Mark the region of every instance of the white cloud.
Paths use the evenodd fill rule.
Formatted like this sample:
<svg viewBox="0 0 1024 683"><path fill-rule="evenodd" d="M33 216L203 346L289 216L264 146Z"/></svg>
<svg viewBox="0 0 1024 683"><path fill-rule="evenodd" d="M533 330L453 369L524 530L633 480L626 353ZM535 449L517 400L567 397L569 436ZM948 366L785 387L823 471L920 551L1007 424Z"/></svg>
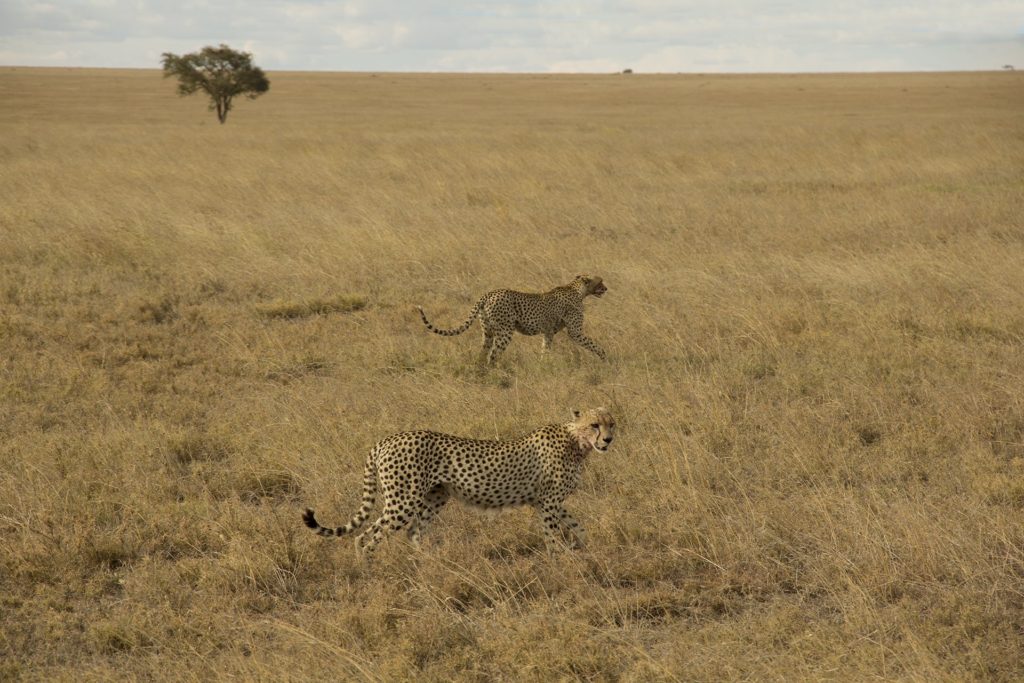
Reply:
<svg viewBox="0 0 1024 683"><path fill-rule="evenodd" d="M216 3L201 0L69 0L60 2L0 0L0 63L53 65L59 53L70 63L85 66L157 66L153 56L166 51L183 52L222 42L249 49L266 69L550 71L616 71L629 66L638 71L777 71L996 68L1005 63L1024 62L1021 0L909 0L840 0L834 3L789 0L513 0L492 3L475 0L349 0L340 4L315 0L234 0Z"/></svg>

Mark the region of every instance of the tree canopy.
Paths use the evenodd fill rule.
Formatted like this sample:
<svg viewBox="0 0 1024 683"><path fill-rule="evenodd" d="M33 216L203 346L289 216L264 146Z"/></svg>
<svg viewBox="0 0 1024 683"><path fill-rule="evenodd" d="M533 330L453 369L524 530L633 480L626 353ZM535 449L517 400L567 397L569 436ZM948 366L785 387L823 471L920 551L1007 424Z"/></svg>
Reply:
<svg viewBox="0 0 1024 683"><path fill-rule="evenodd" d="M205 92L210 98L210 110L216 110L221 125L225 122L235 97L244 96L253 99L269 90L269 81L262 70L252 64L252 54L234 50L222 43L219 47L208 46L197 52L179 56L172 53L163 53L162 58L164 77L176 76L179 80L177 91L180 96L190 95L200 91Z"/></svg>

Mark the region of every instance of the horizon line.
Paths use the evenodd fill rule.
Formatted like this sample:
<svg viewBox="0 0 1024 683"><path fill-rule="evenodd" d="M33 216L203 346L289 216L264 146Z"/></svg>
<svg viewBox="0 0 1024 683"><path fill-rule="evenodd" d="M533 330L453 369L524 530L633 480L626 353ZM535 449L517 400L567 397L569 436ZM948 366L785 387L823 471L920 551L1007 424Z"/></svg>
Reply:
<svg viewBox="0 0 1024 683"><path fill-rule="evenodd" d="M990 68L934 69L794 71L640 71L627 67L619 71L454 71L432 70L371 70L263 68L264 73L292 73L366 75L437 75L460 76L674 76L748 76L761 75L768 76L878 75L964 73L1013 72L1018 70L1011 65ZM161 67L112 66L47 65L0 64L0 69L55 69L78 70L162 71Z"/></svg>

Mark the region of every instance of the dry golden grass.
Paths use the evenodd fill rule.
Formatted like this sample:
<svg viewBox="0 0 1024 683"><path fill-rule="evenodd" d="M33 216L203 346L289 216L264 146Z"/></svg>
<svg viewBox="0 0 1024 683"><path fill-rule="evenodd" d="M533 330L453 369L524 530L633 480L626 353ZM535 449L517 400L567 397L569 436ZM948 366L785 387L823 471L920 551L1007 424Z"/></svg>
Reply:
<svg viewBox="0 0 1024 683"><path fill-rule="evenodd" d="M1024 79L1017 73L808 76L550 76L273 74L270 94L240 104L221 127L199 98L178 99L157 71L3 70L0 83L0 678L50 679L475 680L1020 680L1024 672ZM420 426L481 438L512 436L595 403L612 407L621 427L615 448L594 459L570 506L591 532L588 550L547 558L531 510L486 517L452 504L442 513L420 554L393 538L371 569L356 563L350 541L327 542L300 526L299 510L311 504L327 523L341 523L357 507L364 454L375 439ZM602 275L611 290L588 304L587 331L611 353L608 365L571 351L563 334L545 358L538 338L516 337L495 371L474 371L480 331L447 340L427 333L412 306L422 304L440 325L456 324L488 288L548 289L582 271Z"/></svg>

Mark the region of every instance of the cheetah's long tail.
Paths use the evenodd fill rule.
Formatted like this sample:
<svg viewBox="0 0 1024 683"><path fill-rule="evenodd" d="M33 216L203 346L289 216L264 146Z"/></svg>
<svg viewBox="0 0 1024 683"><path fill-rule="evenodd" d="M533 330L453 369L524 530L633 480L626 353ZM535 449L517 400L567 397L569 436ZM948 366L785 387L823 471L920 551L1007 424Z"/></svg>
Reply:
<svg viewBox="0 0 1024 683"><path fill-rule="evenodd" d="M422 307L417 306L422 318L423 322L430 331L443 336L453 336L458 335L466 331L480 314L484 303L484 297L481 297L476 303L469 316L463 324L457 328L447 330L434 327L427 318Z"/></svg>
<svg viewBox="0 0 1024 683"><path fill-rule="evenodd" d="M306 526L314 531L319 535L327 537L339 537L351 533L360 527L370 515L373 509L375 502L377 483L376 469L373 462L373 453L367 459L364 471L362 505L346 525L332 528L323 526L315 519L314 510L307 508L302 515L302 519Z"/></svg>

